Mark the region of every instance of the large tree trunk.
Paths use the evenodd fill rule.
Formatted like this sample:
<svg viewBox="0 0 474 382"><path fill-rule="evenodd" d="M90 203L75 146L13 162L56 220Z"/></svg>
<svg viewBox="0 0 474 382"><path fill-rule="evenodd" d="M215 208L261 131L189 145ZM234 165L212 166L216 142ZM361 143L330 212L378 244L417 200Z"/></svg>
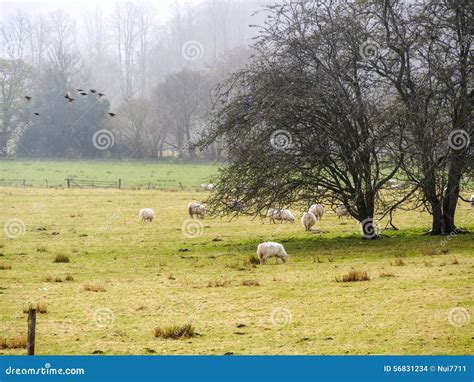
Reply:
<svg viewBox="0 0 474 382"><path fill-rule="evenodd" d="M428 233L431 235L440 235L444 233L444 226L443 215L442 204L439 202L433 202L431 203L432 209L432 227L430 232Z"/></svg>

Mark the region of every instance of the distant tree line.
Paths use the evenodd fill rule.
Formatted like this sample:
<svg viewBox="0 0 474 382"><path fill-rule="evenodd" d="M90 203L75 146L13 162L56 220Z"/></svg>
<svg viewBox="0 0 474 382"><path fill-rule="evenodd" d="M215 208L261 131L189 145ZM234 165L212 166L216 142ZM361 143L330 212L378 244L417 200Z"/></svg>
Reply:
<svg viewBox="0 0 474 382"><path fill-rule="evenodd" d="M86 12L84 19L76 20L62 10L45 15L34 15L18 11L0 26L0 38L2 45L0 60L0 157L25 157L92 158L96 157L157 158L169 155L190 159L208 158L215 159L219 152L217 143L201 154L188 148L187 143L197 135L205 123L205 116L211 106L211 90L228 73L244 65L249 55L246 45L251 33L248 27L255 4L248 1L208 0L197 6L177 2L171 9L171 16L165 24L159 24L157 10L149 3L122 2L112 5L110 14L105 14L99 10ZM105 149L97 150L92 139L94 132L107 129L112 135L113 142ZM90 89L105 93L101 98ZM63 98L69 92L74 101Z"/></svg>

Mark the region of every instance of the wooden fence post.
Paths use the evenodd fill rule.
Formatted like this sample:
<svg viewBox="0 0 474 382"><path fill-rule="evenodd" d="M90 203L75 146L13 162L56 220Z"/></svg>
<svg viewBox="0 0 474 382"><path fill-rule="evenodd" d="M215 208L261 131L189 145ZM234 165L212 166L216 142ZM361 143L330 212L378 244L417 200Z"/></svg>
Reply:
<svg viewBox="0 0 474 382"><path fill-rule="evenodd" d="M121 189L121 180L119 177L118 182L118 189Z"/></svg>
<svg viewBox="0 0 474 382"><path fill-rule="evenodd" d="M28 314L28 328L27 349L27 355L34 355L35 349L35 342L36 320L36 309L30 308Z"/></svg>
<svg viewBox="0 0 474 382"><path fill-rule="evenodd" d="M27 180L23 179L23 188L27 187L26 186L26 181Z"/></svg>
<svg viewBox="0 0 474 382"><path fill-rule="evenodd" d="M70 179L68 178L66 179L67 183L67 188L70 188Z"/></svg>
<svg viewBox="0 0 474 382"><path fill-rule="evenodd" d="M45 179L45 188L48 188L48 181L49 180Z"/></svg>

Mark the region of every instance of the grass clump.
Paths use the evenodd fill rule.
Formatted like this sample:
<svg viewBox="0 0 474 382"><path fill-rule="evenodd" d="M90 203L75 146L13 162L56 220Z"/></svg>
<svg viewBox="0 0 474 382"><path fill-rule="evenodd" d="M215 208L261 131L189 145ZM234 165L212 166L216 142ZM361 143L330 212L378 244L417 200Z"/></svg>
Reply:
<svg viewBox="0 0 474 382"><path fill-rule="evenodd" d="M394 266L404 266L407 264L400 258L396 258L394 262L391 264Z"/></svg>
<svg viewBox="0 0 474 382"><path fill-rule="evenodd" d="M85 291L96 292L105 292L106 290L106 289L103 285L96 283L88 283L83 286L83 290Z"/></svg>
<svg viewBox="0 0 474 382"><path fill-rule="evenodd" d="M10 270L12 269L11 265L1 264L0 265L0 270Z"/></svg>
<svg viewBox="0 0 474 382"><path fill-rule="evenodd" d="M245 261L244 265L258 265L260 264L260 260L256 255L252 255Z"/></svg>
<svg viewBox="0 0 474 382"><path fill-rule="evenodd" d="M391 273L385 272L381 272L379 275L379 277L384 278L388 278L395 277L395 275Z"/></svg>
<svg viewBox="0 0 474 382"><path fill-rule="evenodd" d="M346 274L341 277L336 277L336 282L352 282L365 281L369 281L370 279L367 272L365 271L350 271L350 272Z"/></svg>
<svg viewBox="0 0 474 382"><path fill-rule="evenodd" d="M27 341L25 337L21 336L17 336L17 337L8 338L4 338L0 339L0 349L26 349L27 343Z"/></svg>
<svg viewBox="0 0 474 382"><path fill-rule="evenodd" d="M258 286L260 285L258 281L256 280L244 280L241 285L244 286Z"/></svg>
<svg viewBox="0 0 474 382"><path fill-rule="evenodd" d="M227 280L221 281L217 280L219 281L209 281L207 287L225 287L230 285L230 282Z"/></svg>
<svg viewBox="0 0 474 382"><path fill-rule="evenodd" d="M154 336L158 338L170 339L189 338L194 337L196 333L195 334L195 329L193 323L189 323L182 325L174 325L163 327L158 326L154 328Z"/></svg>
<svg viewBox="0 0 474 382"><path fill-rule="evenodd" d="M70 260L69 256L61 254L58 254L53 261L55 263L69 263L70 261Z"/></svg>

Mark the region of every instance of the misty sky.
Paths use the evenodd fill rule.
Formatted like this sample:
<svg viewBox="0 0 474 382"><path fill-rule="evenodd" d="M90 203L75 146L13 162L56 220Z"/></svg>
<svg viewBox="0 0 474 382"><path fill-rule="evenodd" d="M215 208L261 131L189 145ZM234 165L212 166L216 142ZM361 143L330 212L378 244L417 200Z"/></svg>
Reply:
<svg viewBox="0 0 474 382"><path fill-rule="evenodd" d="M79 19L88 11L100 8L106 13L112 9L113 4L117 2L113 0L66 0L46 1L38 0L34 1L30 0L22 0L10 1L0 0L0 23L6 20L18 10L36 14L46 14L61 9L65 11L72 16ZM151 2L157 11L157 16L161 23L166 21L169 15L171 5L176 2L195 4L200 4L202 0L143 0L139 2Z"/></svg>

